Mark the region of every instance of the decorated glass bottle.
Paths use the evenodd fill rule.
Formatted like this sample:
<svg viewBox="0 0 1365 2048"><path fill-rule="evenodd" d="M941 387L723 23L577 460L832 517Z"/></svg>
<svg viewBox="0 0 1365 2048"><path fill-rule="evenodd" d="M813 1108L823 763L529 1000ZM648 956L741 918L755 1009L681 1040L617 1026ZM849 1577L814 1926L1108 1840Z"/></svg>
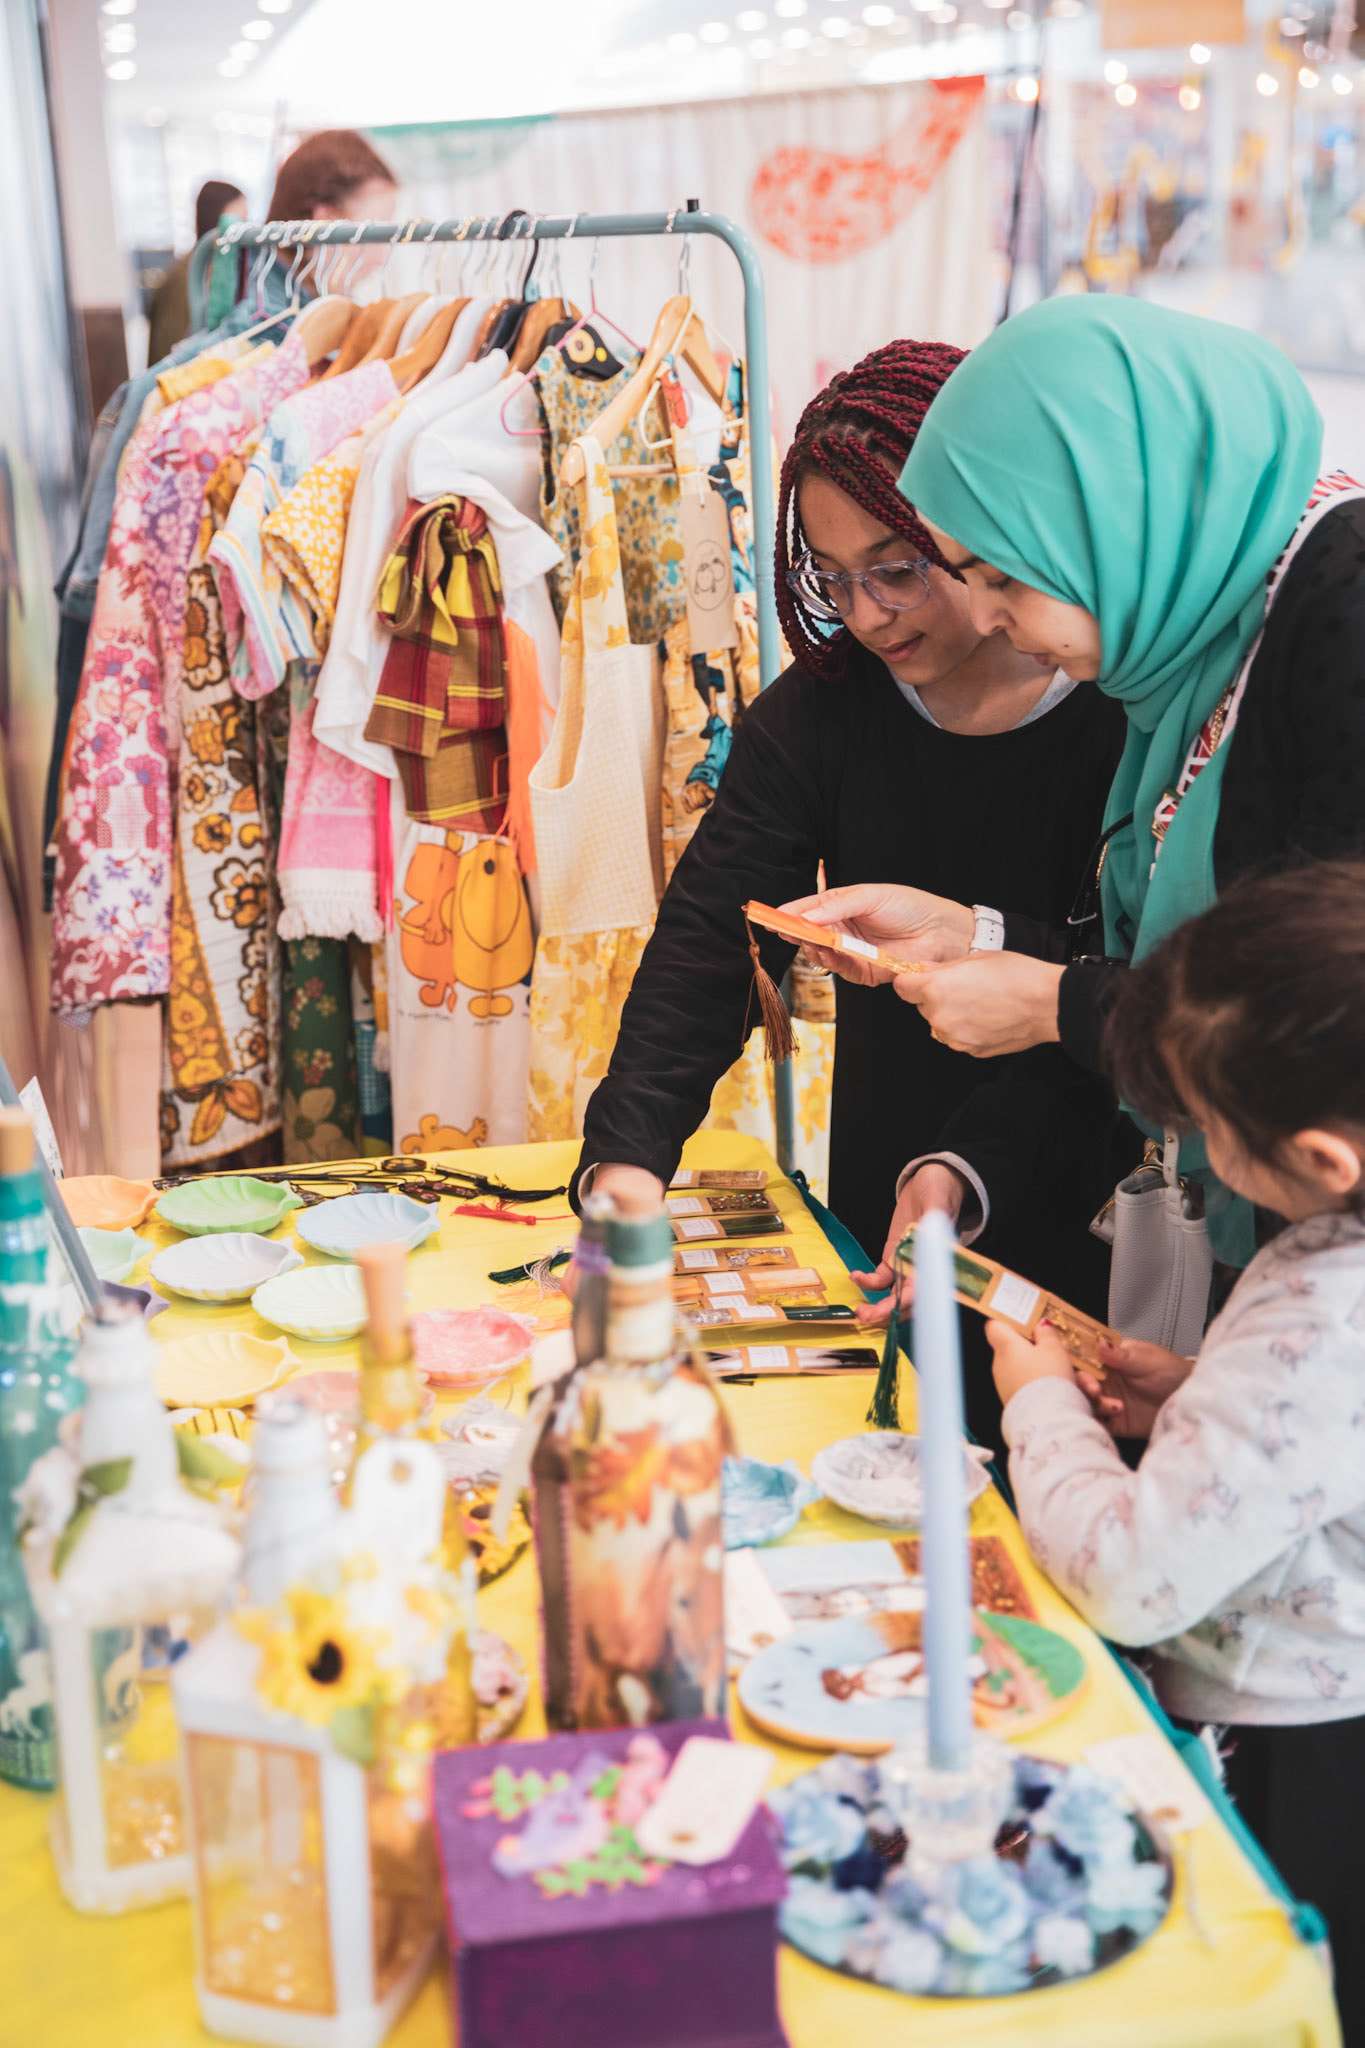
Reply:
<svg viewBox="0 0 1365 2048"><path fill-rule="evenodd" d="M541 1591L543 1688L551 1727L573 1726L562 1717L570 1711L570 1590L566 1574L567 1520L572 1507L568 1486L567 1443L559 1422L566 1401L576 1401L575 1377L605 1354L609 1262L606 1247L607 1225L616 1212L610 1197L588 1194L583 1201L581 1227L574 1254L575 1281L572 1320L574 1365L554 1389L550 1411L540 1432L531 1463L532 1518Z"/></svg>
<svg viewBox="0 0 1365 2048"><path fill-rule="evenodd" d="M362 1339L361 1416L348 1499L353 1498L356 1475L368 1449L388 1441L427 1441L427 1432L422 1420L423 1382L416 1363L405 1303L406 1254L402 1246L388 1242L357 1253L366 1293L367 1325ZM477 1576L455 1495L447 1491L441 1534L441 1558L462 1592L460 1623L452 1636L445 1680L432 1706L439 1728L439 1747L460 1747L476 1739L476 1713L473 1688L472 1643Z"/></svg>
<svg viewBox="0 0 1365 2048"><path fill-rule="evenodd" d="M61 1423L80 1406L85 1388L73 1370L75 1342L62 1325L59 1290L49 1266L48 1233L40 1178L34 1170L35 1140L28 1118L20 1111L0 1108L0 1776L22 1786L51 1790L56 1781L56 1750L49 1661L26 1580L20 1544L20 1525L47 1485L62 1487L69 1460L57 1443Z"/></svg>
<svg viewBox="0 0 1365 2048"><path fill-rule="evenodd" d="M414 1795L337 1743L375 1683L374 1632L357 1621L347 1599L347 1521L331 1483L326 1428L316 1411L281 1394L263 1403L254 1437L241 1606L174 1668L172 1683L190 1797L197 1996L203 2021L215 2035L293 2048L376 2048L420 1983L436 1942L438 1889L423 1793ZM370 1555L363 1577L367 1587L378 1583L384 1563ZM428 1503L433 1528L440 1524L439 1475ZM416 1503L410 1492L394 1504L394 1524Z"/></svg>
<svg viewBox="0 0 1365 2048"><path fill-rule="evenodd" d="M683 1345L672 1292L673 1240L670 1222L662 1212L607 1224L609 1269L604 1355L575 1372L549 1425L565 1475L559 1506L563 1548L562 1602L567 1614L567 1655L563 1672L548 1673L546 1713L552 1727L587 1729L723 1714L725 1691L723 1601L722 1468L729 1435L718 1395ZM546 1624L546 1643L564 1623L558 1612Z"/></svg>
<svg viewBox="0 0 1365 2048"><path fill-rule="evenodd" d="M167 1681L170 1666L217 1617L238 1567L240 1548L220 1502L200 1496L182 1479L175 1431L154 1386L152 1344L137 1306L111 1302L85 1329L78 1364L89 1393L80 1421L78 1475L73 1468L71 1510L62 1527L32 1532L24 1545L30 1585L50 1647L61 1784L50 1833L59 1880L70 1903L83 1910L113 1913L185 1893L189 1890L178 1746Z"/></svg>

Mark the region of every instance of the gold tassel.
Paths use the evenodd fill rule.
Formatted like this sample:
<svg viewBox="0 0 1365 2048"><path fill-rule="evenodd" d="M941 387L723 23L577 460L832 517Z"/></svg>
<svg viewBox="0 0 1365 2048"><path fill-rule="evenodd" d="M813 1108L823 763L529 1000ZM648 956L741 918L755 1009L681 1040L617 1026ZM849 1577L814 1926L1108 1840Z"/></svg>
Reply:
<svg viewBox="0 0 1365 2048"><path fill-rule="evenodd" d="M757 996L766 1043L766 1057L775 1063L790 1059L798 1049L790 1015L780 989L762 965L757 942L752 925L746 917L748 948L753 968L753 987Z"/></svg>

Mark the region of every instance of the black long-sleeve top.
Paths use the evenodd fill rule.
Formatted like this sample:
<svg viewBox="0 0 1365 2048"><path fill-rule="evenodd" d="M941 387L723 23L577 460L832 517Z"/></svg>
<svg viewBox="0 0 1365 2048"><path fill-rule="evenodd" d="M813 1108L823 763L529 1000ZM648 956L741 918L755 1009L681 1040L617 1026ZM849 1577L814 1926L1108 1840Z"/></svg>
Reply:
<svg viewBox="0 0 1365 2048"><path fill-rule="evenodd" d="M1353 500L1324 514L1289 566L1275 596L1230 736L1214 837L1214 876L1220 889L1245 876L1280 871L1306 860L1365 855L1365 500ZM1096 957L1073 961L1062 974L1058 1005L1061 1045L1072 1058L1094 1072L1102 1071L1104 1023L1127 962ZM1006 947L1061 962L1067 959L1070 934L1056 919L1041 922L1012 894L1005 915Z"/></svg>
<svg viewBox="0 0 1365 2048"><path fill-rule="evenodd" d="M1098 692L1082 685L1037 721L994 736L961 736L933 726L905 701L883 664L858 649L851 674L834 682L793 667L762 695L743 718L717 797L674 874L624 1010L610 1070L588 1105L581 1163L635 1163L667 1179L756 1016L741 905L751 897L777 904L812 891L822 859L829 884L899 881L969 902L1014 904L1044 927L1064 922L1094 840L1123 737L1122 713ZM866 989L839 981L831 1131L830 1204L876 1258L887 1233L899 1173L913 1157L947 1150L967 1160L986 1186L991 1214L980 1248L1064 1293L1103 1308L1103 1258L1085 1227L1112 1184L1105 1152L1114 1119L1110 1093L1051 1047L984 1062L948 1050L889 987ZM780 979L793 949L763 935L764 965Z"/></svg>

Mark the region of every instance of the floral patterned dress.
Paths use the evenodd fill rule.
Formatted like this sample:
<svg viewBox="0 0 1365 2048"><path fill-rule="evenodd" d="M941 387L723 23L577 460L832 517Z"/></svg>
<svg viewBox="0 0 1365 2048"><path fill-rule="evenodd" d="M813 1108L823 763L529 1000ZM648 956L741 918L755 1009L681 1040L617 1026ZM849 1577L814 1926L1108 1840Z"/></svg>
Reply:
<svg viewBox="0 0 1365 2048"><path fill-rule="evenodd" d="M721 453L708 474L729 508L738 644L734 649L698 653L692 649L686 614L679 485L676 476L610 478L609 488L627 629L633 649L652 639L657 647L655 682L662 704L662 749L659 765L659 866L665 884L712 799L728 754L731 727L760 687L748 456L743 426L743 371L732 367ZM530 1138L564 1138L578 1134L587 1100L608 1069L622 1010L652 926L649 922L590 931L544 930L538 940L531 998ZM571 581L583 554L582 508L577 494L554 487L568 445L602 409L635 367L633 357L607 380L575 374L575 365L551 349L543 355L536 371L548 430L542 515L565 560L551 588L565 626L564 665L582 662L579 638L571 626ZM797 1109L796 1160L818 1191L827 1180L829 1108L833 1066L833 1022L806 1022L800 1031L795 1073ZM775 1091L761 1031L753 1033L743 1055L716 1086L706 1127L740 1130L775 1144ZM604 453L607 467L656 463L663 428L658 401ZM598 595L599 574L587 594L590 606Z"/></svg>
<svg viewBox="0 0 1365 2048"><path fill-rule="evenodd" d="M173 834L170 765L179 744L179 714L188 573L202 521L204 488L225 456L285 398L305 383L309 367L302 343L292 335L276 353L254 352L218 381L166 409L141 443L132 443L117 497L69 738L55 842L52 1002L58 1013L83 1014L101 1003L163 995L169 989Z"/></svg>
<svg viewBox="0 0 1365 2048"><path fill-rule="evenodd" d="M275 859L282 765L289 742L289 693L276 690L290 660L312 650L311 623L304 610L284 618L286 599L298 602L262 542L263 521L313 464L391 403L395 394L388 363L378 363L302 390L274 409L262 430L220 467L207 492L195 562L190 567L173 887L172 964L162 1108L163 1157L174 1166L204 1162L281 1128L281 1029L290 1078L307 1087L328 1039L326 1065L338 1076L326 1107L314 1096L311 1115L291 1107L287 1124L331 1125L341 1104L341 1126L353 1141L356 1121L350 1019L350 973L344 945L335 960L290 963L288 1002L282 1007ZM307 1020L306 1048L291 1065L292 1039ZM310 992L316 982L329 1007L312 1016Z"/></svg>

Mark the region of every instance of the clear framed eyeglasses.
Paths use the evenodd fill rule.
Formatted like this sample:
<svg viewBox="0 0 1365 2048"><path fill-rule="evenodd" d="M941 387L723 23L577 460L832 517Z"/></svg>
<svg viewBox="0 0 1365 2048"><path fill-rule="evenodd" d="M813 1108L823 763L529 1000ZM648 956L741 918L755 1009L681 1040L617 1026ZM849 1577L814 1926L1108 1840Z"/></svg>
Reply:
<svg viewBox="0 0 1365 2048"><path fill-rule="evenodd" d="M826 620L846 620L852 612L856 587L863 586L874 602L887 609L908 612L923 604L929 593L929 563L922 557L883 562L863 571L826 571L817 567L808 549L787 572L786 583L813 616Z"/></svg>

